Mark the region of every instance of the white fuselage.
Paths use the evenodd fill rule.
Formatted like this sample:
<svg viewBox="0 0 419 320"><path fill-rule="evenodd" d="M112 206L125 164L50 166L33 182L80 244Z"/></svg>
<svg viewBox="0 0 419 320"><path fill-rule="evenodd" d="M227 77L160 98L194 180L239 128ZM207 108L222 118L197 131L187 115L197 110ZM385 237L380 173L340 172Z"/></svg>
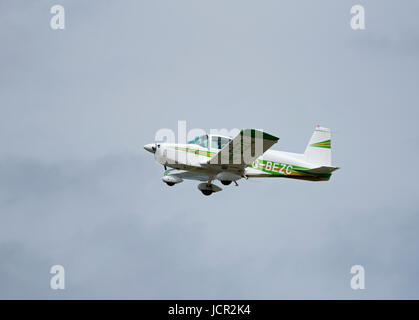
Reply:
<svg viewBox="0 0 419 320"><path fill-rule="evenodd" d="M162 143L157 145L155 153L155 160L161 164L176 169L198 172L211 176L215 175L223 171L220 167L214 167L210 168L205 165L209 159L219 152L219 149L205 148L197 145L187 144L178 144ZM242 176L247 177L287 176L291 176L293 172L293 167L298 167L310 169L315 166L305 161L304 154L299 154L273 150L267 150L262 156L258 158L242 172ZM267 169L262 171L261 166Z"/></svg>

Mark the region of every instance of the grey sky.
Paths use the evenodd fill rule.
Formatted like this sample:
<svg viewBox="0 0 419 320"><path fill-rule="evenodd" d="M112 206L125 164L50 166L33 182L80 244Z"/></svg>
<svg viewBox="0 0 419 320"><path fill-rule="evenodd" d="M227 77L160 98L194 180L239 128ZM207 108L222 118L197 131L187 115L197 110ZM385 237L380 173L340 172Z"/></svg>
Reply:
<svg viewBox="0 0 419 320"><path fill-rule="evenodd" d="M418 112L419 48L419 4L409 1L256 1L237 0L115 1L86 1L76 0L44 1L0 0L0 298L253 298L257 299L306 298L419 298L418 174L414 167L419 154ZM152 141L158 128L177 129L177 120L186 120L189 128L261 128L281 138L275 149L302 153L316 123L333 129L333 164L342 168L326 183L266 179L244 181L210 197L204 197L190 180L170 189L161 182L163 170L141 146ZM59 292L49 289L49 268L56 263L66 268L66 290ZM366 30L354 32L349 26L351 5L360 3L366 7ZM51 31L49 9L56 3L66 8L66 31ZM366 270L366 291L354 291L349 287L351 265L362 264Z"/></svg>

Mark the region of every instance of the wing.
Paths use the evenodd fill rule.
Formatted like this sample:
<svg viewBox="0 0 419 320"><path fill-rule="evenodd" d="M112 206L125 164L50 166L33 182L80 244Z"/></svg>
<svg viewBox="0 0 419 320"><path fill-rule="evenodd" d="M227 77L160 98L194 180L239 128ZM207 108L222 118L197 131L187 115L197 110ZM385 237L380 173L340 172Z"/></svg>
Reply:
<svg viewBox="0 0 419 320"><path fill-rule="evenodd" d="M202 174L194 172L182 170L172 169L165 171L164 175L167 176L174 176L181 179L193 180L202 181L207 181L209 180L209 176Z"/></svg>
<svg viewBox="0 0 419 320"><path fill-rule="evenodd" d="M256 159L261 156L273 145L279 140L279 138L259 130L253 129L242 129L238 135L226 145L214 156L202 165L212 167L214 166L219 167L224 170L231 170L239 172L241 171Z"/></svg>

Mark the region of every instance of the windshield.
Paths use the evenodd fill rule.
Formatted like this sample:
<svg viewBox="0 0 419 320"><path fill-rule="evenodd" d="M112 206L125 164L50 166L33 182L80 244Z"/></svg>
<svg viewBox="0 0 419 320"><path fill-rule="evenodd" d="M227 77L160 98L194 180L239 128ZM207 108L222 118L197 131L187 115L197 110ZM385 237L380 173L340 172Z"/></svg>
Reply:
<svg viewBox="0 0 419 320"><path fill-rule="evenodd" d="M188 142L188 144L195 144L205 148L208 148L208 137L207 135L203 135L203 136L198 137Z"/></svg>

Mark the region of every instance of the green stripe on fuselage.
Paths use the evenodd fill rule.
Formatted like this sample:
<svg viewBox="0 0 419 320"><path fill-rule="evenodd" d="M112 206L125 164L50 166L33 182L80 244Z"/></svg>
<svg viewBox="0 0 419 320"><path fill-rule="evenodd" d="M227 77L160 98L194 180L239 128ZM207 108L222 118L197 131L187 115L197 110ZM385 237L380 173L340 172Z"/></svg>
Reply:
<svg viewBox="0 0 419 320"><path fill-rule="evenodd" d="M255 160L249 167L269 174L273 176L282 176L294 178L299 178L304 179L304 177L314 177L320 180L329 180L331 173L321 174L317 174L304 171L309 170L309 168L272 161L266 160Z"/></svg>
<svg viewBox="0 0 419 320"><path fill-rule="evenodd" d="M214 156L217 153L211 151L198 149L194 148L176 147L171 147L174 148L176 150L194 154L203 156L210 157Z"/></svg>

